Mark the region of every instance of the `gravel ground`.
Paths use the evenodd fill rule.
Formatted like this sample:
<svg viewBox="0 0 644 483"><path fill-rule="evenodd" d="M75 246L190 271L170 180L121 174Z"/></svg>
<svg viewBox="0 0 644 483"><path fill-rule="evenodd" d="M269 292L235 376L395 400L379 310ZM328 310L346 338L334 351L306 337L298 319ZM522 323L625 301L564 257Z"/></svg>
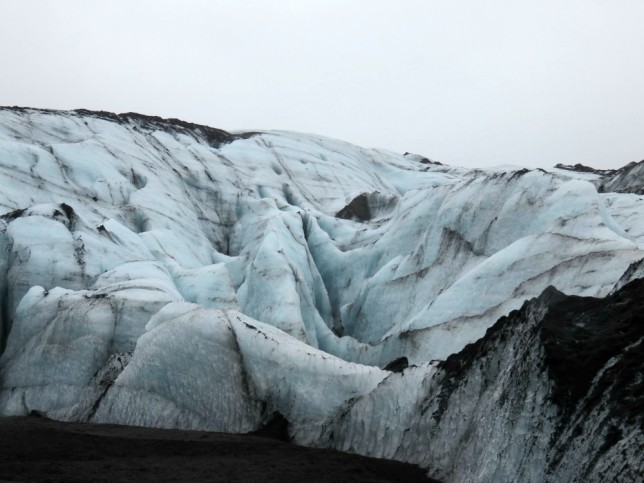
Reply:
<svg viewBox="0 0 644 483"><path fill-rule="evenodd" d="M263 436L144 428L123 426L57 422L36 416L0 418L0 481L59 482L157 482L161 481L272 482L430 482L422 470L415 466L392 461L365 457L329 450L307 448Z"/></svg>

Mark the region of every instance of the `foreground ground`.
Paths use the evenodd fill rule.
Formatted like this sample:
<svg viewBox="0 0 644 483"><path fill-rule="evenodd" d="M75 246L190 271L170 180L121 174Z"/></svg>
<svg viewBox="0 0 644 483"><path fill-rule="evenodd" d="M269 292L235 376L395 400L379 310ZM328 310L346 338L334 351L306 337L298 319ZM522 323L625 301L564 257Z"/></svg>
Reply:
<svg viewBox="0 0 644 483"><path fill-rule="evenodd" d="M391 461L364 457L328 450L305 448L274 439L250 435L233 435L229 434L59 422L33 416L29 417L0 418L0 481L84 482L89 481L182 481L221 481L378 482L429 482L422 470L414 466Z"/></svg>

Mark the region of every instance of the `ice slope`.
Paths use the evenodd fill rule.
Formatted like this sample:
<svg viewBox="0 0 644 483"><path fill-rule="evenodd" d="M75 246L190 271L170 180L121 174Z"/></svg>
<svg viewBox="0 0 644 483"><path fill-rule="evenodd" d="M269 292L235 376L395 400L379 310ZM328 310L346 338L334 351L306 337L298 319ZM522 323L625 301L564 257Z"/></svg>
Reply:
<svg viewBox="0 0 644 483"><path fill-rule="evenodd" d="M354 402L328 426L321 444L344 450L412 462L431 469L430 475L443 481L523 481L536 482L641 481L644 476L644 461L641 450L644 445L643 380L644 320L642 313L644 281L639 278L605 299L565 296L551 287L516 311L498 321L482 339L444 361L407 368L400 374L392 374L374 391Z"/></svg>
<svg viewBox="0 0 644 483"><path fill-rule="evenodd" d="M0 115L0 322L4 351L0 360L0 414L25 414L34 409L64 419L243 432L257 428L278 412L289 420L291 436L305 444L332 444L327 429L356 402L373 397L376 411L361 411L363 419L389 414L377 424L372 420L334 432L334 441L349 441L359 433L360 445L341 443L344 449L435 464L435 460L409 455L426 454L430 440L402 440L386 428L401 428L417 415L419 391L434 377L436 363L480 338L497 320L552 285L571 295L606 296L631 264L643 258L644 215L640 195L597 192L595 185L574 173L516 169L469 170L428 163L425 158L362 148L318 136L281 132L231 134L178 121L136 115L1 108ZM399 356L418 366L401 376L381 369ZM400 445L417 446L405 454Z"/></svg>

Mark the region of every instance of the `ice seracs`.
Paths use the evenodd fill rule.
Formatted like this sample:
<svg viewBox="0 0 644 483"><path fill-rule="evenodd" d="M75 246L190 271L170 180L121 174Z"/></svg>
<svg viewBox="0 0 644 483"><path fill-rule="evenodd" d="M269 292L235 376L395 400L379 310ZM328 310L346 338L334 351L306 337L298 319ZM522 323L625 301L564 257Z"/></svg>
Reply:
<svg viewBox="0 0 644 483"><path fill-rule="evenodd" d="M257 429L277 412L289 420L289 432L295 441L422 463L447 480L513 478L536 481L551 450L548 441L528 437L531 433L551 434L558 407L549 403L548 374L521 365L501 344L479 354L484 368L463 371L463 387L449 393L450 409L441 402L454 379L444 377L445 361L482 337L500 318L523 306L526 313L516 324L537 323L547 304L523 305L551 286L573 296L605 297L640 275L644 232L642 197L636 193L612 192L605 173L509 168L470 170L440 165L419 156L362 148L328 138L279 131L235 134L178 121L136 115L1 108L0 113L0 301L1 308L0 414L26 414L35 409L60 419L241 432ZM543 357L526 328L519 329L512 347L525 347L534 362ZM621 188L636 186L636 166L614 178ZM509 408L495 406L507 391L528 397ZM478 421L477 441L467 439L462 420ZM395 373L382 368L404 356L411 367ZM522 447L513 453L507 447L519 434ZM455 428L463 437L446 445ZM459 454L473 463L456 467ZM482 462L499 454L495 468ZM490 396L485 403L474 396L482 391ZM487 450L483 439L493 438Z"/></svg>

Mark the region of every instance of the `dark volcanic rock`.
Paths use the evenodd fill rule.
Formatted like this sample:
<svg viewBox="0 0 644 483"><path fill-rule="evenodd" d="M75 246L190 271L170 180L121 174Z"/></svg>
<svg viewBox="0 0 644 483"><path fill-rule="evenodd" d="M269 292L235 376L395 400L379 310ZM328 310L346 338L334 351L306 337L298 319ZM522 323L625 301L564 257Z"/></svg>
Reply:
<svg viewBox="0 0 644 483"><path fill-rule="evenodd" d="M371 219L371 211L369 206L367 194L363 193L354 198L351 202L337 213L336 217L343 219L356 219L360 221L367 221Z"/></svg>
<svg viewBox="0 0 644 483"><path fill-rule="evenodd" d="M398 203L398 198L394 196L387 196L377 191L369 193L362 193L354 198L343 208L336 214L337 218L352 220L362 222L367 222L382 216L389 214Z"/></svg>
<svg viewBox="0 0 644 483"><path fill-rule="evenodd" d="M386 365L384 369L394 372L401 372L409 366L408 358L403 356L395 359Z"/></svg>
<svg viewBox="0 0 644 483"><path fill-rule="evenodd" d="M555 386L553 398L556 403L568 409L574 408L589 391L594 380L599 376L594 392L613 391L615 397L610 398L616 406L615 411L625 416L642 419L644 412L644 382L640 376L644 373L644 279L638 279L630 283L614 294L602 299L567 296L560 293L552 293L548 312L542 323L540 335L545 350L547 367ZM608 369L613 378L599 372L613 358L622 358Z"/></svg>
<svg viewBox="0 0 644 483"><path fill-rule="evenodd" d="M507 437L507 428L521 420L523 434L514 436L513 445L522 458L543 460L545 464L540 470L536 464L529 475L524 468L503 468L501 476L538 481L614 481L619 476L624 481L641 481L644 476L644 462L640 454L644 443L644 279L635 279L605 298L567 296L551 287L521 308L500 319L480 340L439 363L437 367L442 371L436 380L439 395L429 397L422 411L430 416L427 433L430 439L446 432L453 435L447 454L465 453L484 440L501 440ZM437 454L426 462L440 479L450 480L477 471L489 476L485 460L466 463L440 460L446 452L431 450ZM463 414L463 406L470 408L484 407L484 418ZM464 470L460 465L473 465L473 469ZM500 465L516 464L501 459Z"/></svg>

